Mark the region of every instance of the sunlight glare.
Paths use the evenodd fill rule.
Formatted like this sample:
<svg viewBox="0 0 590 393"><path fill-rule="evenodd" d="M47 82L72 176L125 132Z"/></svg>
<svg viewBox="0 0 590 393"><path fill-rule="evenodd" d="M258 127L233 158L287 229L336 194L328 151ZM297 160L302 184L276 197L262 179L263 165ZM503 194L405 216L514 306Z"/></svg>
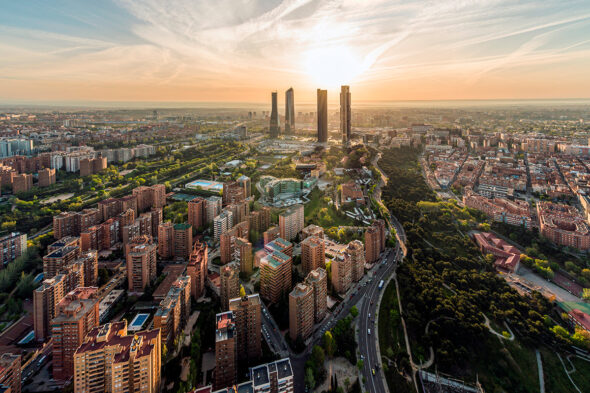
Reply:
<svg viewBox="0 0 590 393"><path fill-rule="evenodd" d="M305 59L305 68L306 72L318 86L325 88L334 88L344 84L351 84L355 78L359 76L364 70L363 62L359 60L349 48L345 46L336 46L332 47L314 49L307 52Z"/></svg>

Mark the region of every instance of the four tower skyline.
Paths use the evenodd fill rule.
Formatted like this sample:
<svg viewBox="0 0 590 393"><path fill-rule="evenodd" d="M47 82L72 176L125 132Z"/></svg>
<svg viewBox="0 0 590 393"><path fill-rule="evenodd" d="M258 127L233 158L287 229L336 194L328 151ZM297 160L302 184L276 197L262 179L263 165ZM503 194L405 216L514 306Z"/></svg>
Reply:
<svg viewBox="0 0 590 393"><path fill-rule="evenodd" d="M350 87L347 85L342 85L340 95L340 129L342 138L342 142L345 146L349 143L351 135L351 98ZM327 143L328 137L328 113L327 90L317 88L317 134L318 142L323 143ZM295 127L294 89L291 87L285 91L285 125L284 134L290 134L294 133ZM269 133L272 138L277 138L280 132L277 97L278 93L275 91L271 93L272 107L270 117L270 122Z"/></svg>

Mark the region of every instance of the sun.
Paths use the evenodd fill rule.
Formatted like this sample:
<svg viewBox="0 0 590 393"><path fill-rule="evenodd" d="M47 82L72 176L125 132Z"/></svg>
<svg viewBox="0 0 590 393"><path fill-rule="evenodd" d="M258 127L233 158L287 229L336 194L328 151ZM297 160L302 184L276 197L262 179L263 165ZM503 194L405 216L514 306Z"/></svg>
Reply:
<svg viewBox="0 0 590 393"><path fill-rule="evenodd" d="M306 53L304 65L306 72L319 87L328 88L334 88L344 84L351 84L364 70L363 64L355 54L346 46L334 46L322 48L312 49Z"/></svg>

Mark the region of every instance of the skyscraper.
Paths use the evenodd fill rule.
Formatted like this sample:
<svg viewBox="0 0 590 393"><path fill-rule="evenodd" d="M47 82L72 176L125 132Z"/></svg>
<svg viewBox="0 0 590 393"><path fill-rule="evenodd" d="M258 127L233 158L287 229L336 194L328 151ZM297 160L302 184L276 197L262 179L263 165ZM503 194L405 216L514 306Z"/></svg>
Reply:
<svg viewBox="0 0 590 393"><path fill-rule="evenodd" d="M322 143L326 143L328 139L328 121L327 98L327 90L317 89L317 122L318 142Z"/></svg>
<svg viewBox="0 0 590 393"><path fill-rule="evenodd" d="M279 125L279 120L277 100L277 92L272 92L272 108L270 118L270 137L273 138L277 138L279 134L280 130Z"/></svg>
<svg viewBox="0 0 590 393"><path fill-rule="evenodd" d="M343 145L347 145L350 141L351 127L351 95L350 91L349 86L344 85L341 86L340 99L340 127L342 138Z"/></svg>
<svg viewBox="0 0 590 393"><path fill-rule="evenodd" d="M295 121L294 98L294 92L293 88L289 88L285 93L285 134L294 133L295 129Z"/></svg>

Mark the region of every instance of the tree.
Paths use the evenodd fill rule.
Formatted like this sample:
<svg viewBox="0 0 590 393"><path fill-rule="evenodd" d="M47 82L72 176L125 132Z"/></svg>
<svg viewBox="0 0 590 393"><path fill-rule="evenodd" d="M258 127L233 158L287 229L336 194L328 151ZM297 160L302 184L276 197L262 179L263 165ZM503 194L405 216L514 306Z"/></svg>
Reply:
<svg viewBox="0 0 590 393"><path fill-rule="evenodd" d="M354 317L356 318L358 316L359 312L357 307L356 306L352 306L351 311L350 309L350 314Z"/></svg>
<svg viewBox="0 0 590 393"><path fill-rule="evenodd" d="M310 368L306 368L304 382L306 383L305 384L310 391L315 387L316 382L315 382L313 370Z"/></svg>
<svg viewBox="0 0 590 393"><path fill-rule="evenodd" d="M244 285L240 285L240 297L242 297L246 296L246 292L243 286Z"/></svg>
<svg viewBox="0 0 590 393"><path fill-rule="evenodd" d="M336 351L336 343L334 338L332 335L331 331L327 330L324 334L323 338L325 351L328 357L333 357Z"/></svg>

